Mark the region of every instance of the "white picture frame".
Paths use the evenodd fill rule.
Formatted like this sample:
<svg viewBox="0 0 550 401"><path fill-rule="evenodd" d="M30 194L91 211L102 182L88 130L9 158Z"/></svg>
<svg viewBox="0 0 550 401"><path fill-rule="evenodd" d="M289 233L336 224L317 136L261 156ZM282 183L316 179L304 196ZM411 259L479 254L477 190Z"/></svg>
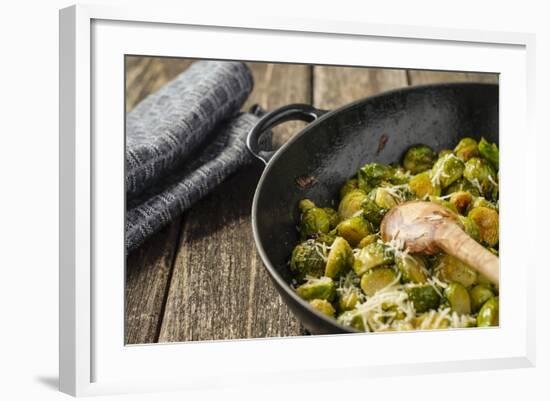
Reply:
<svg viewBox="0 0 550 401"><path fill-rule="evenodd" d="M237 386L283 379L288 382L345 378L462 371L534 366L535 345L534 332L534 274L534 251L519 256L517 249L533 250L535 245L513 228L521 226L536 232L536 207L528 204L527 191L515 191L509 183L521 181L534 197L536 135L531 124L534 107L534 34L478 31L350 22L268 18L252 14L226 18L202 14L187 14L184 10L78 5L60 11L60 390L73 396ZM500 74L501 220L501 326L497 329L310 337L124 346L123 334L124 234L124 152L123 54L230 59L489 72ZM316 351L320 345L369 355L350 360L334 357L317 357ZM510 142L517 132L523 132L522 141L529 146L519 149ZM288 357L298 351L308 357L288 363ZM443 348L437 346L451 340L454 346ZM381 351L389 346L395 351L389 355Z"/></svg>

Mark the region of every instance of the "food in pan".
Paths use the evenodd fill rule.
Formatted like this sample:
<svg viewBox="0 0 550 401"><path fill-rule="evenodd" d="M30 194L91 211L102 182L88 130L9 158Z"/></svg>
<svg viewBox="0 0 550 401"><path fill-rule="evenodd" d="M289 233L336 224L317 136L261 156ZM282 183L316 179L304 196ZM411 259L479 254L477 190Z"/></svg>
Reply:
<svg viewBox="0 0 550 401"><path fill-rule="evenodd" d="M289 263L296 293L318 311L337 320L342 325L366 332L497 326L499 322L499 294L497 286L481 274L453 256L443 253L431 255L410 253L390 241L383 241L380 234L380 223L389 210L404 202L418 200L433 202L445 207L455 215L468 235L497 256L499 247L499 164L498 147L482 138L479 142L471 138L462 138L453 150L447 149L436 151L425 145L416 145L407 149L400 164L390 165L367 163L341 187L339 202L331 207L316 204L308 199L303 199L298 206L301 212L298 227L300 242L294 247Z"/></svg>

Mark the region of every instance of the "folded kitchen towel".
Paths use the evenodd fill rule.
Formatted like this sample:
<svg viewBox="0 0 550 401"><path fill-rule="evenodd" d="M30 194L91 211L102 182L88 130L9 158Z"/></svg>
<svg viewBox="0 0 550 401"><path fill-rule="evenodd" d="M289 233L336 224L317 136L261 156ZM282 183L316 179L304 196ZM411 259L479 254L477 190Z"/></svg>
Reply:
<svg viewBox="0 0 550 401"><path fill-rule="evenodd" d="M217 61L197 61L173 80L156 92L150 95L138 104L126 117L126 193L128 198L133 198L177 167L196 150L218 123L235 115L240 109L253 87L253 78L247 66L241 62Z"/></svg>
<svg viewBox="0 0 550 401"><path fill-rule="evenodd" d="M190 158L188 163L145 192L137 199L127 201L126 224L126 252L129 253L143 243L145 239L162 228L204 196L240 167L252 161L253 158L246 147L246 136L259 119L257 115L249 113L243 113L222 124L214 131L211 140L197 151L197 155ZM269 146L271 137L269 132L261 138L262 147ZM256 108L256 112L260 114L262 109Z"/></svg>

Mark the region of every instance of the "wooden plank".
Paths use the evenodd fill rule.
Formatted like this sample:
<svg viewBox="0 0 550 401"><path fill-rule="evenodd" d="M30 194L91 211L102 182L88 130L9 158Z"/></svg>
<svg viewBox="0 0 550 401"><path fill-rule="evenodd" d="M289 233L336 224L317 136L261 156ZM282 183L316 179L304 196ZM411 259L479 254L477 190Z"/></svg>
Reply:
<svg viewBox="0 0 550 401"><path fill-rule="evenodd" d="M400 87L407 86L406 70L384 69L349 67L315 66L313 70L313 103L315 107L330 110L337 108L356 100L369 96Z"/></svg>
<svg viewBox="0 0 550 401"><path fill-rule="evenodd" d="M181 218L152 237L138 249L128 256L126 270L125 307L125 338L126 344L156 343L161 320L161 312L164 305L173 263L177 240L181 225Z"/></svg>
<svg viewBox="0 0 550 401"><path fill-rule="evenodd" d="M413 85L418 85L449 82L473 82L494 83L498 83L498 74L480 73L466 73L456 72L436 71L414 70L408 70L407 72L410 84Z"/></svg>
<svg viewBox="0 0 550 401"><path fill-rule="evenodd" d="M250 213L253 194L262 169L260 164L256 163L236 174L190 210L181 234L182 240L176 257L159 338L160 342L249 338L296 335L304 334L304 329L282 301L271 282L256 251L251 228ZM250 64L255 80L255 88L244 108L257 103L268 109L289 103L309 101L311 95L310 78L311 69L306 66ZM278 131L278 141L283 141L295 132L294 128L287 126Z"/></svg>

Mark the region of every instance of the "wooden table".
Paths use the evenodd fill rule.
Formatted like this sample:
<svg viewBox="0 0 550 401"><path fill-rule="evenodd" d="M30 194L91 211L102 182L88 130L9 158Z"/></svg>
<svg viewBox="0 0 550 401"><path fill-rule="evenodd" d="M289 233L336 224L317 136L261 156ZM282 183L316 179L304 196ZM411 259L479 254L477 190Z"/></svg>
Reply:
<svg viewBox="0 0 550 401"><path fill-rule="evenodd" d="M280 299L256 251L250 224L250 213L253 194L262 169L258 163L234 175L180 218L154 236L128 257L126 267L125 320L126 344L292 336L306 334L304 328ZM392 89L429 83L463 81L498 82L498 75L489 74L455 73L425 71L249 63L255 82L254 89L242 110L256 103L269 110L290 103L309 103L321 109L333 109L355 100ZM143 98L160 87L190 65L192 60L140 57L126 57L126 111L130 110ZM279 146L302 128L304 123L290 122L274 131L274 143Z"/></svg>

